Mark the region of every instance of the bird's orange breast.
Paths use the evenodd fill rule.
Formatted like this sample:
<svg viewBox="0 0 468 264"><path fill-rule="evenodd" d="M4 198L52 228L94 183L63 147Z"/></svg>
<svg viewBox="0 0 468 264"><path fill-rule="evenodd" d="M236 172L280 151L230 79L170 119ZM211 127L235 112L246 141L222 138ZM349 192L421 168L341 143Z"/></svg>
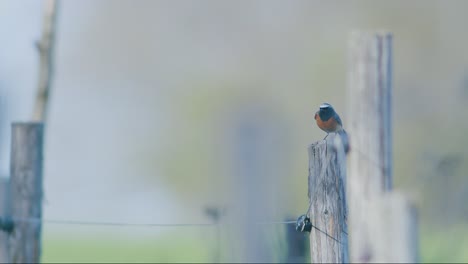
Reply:
<svg viewBox="0 0 468 264"><path fill-rule="evenodd" d="M315 115L315 119L318 126L321 129L328 133L331 132L335 132L338 128L339 125L338 124L334 117L329 118L327 121L323 121L318 114L317 112Z"/></svg>

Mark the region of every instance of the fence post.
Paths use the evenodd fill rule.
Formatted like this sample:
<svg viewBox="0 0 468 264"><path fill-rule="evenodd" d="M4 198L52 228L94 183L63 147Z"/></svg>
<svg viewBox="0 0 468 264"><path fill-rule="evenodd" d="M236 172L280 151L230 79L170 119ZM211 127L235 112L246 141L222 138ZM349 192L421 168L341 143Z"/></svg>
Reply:
<svg viewBox="0 0 468 264"><path fill-rule="evenodd" d="M415 262L418 258L415 208L402 195L392 192L392 150L391 119L392 37L390 33L382 32L352 32L349 43L348 88L347 88L349 103L347 128L350 144L347 195L349 203L350 254L351 262Z"/></svg>
<svg viewBox="0 0 468 264"><path fill-rule="evenodd" d="M41 224L43 191L42 174L43 146L43 127L42 123L12 123L12 131L10 179L11 215L14 221L14 227L9 236L9 250L12 263L37 263L40 261L41 249ZM26 219L38 219L38 221L26 221Z"/></svg>
<svg viewBox="0 0 468 264"><path fill-rule="evenodd" d="M9 187L10 189L9 179L5 177L0 178L0 213L2 221L6 220L6 218L9 214L9 206L10 202L9 195ZM2 229L0 232L0 263L10 263L8 248L8 231ZM3 222L2 225L5 223Z"/></svg>
<svg viewBox="0 0 468 264"><path fill-rule="evenodd" d="M349 45L348 86L348 113L347 130L349 134L350 145L348 173L349 181L347 193L349 202L350 220L350 256L352 262L362 262L369 261L374 255L369 227L371 220L366 213L370 211L370 201L374 201L385 192L390 190L392 186L391 157L391 113L390 108L391 102L391 82L392 36L388 33L360 32L353 32L350 37Z"/></svg>
<svg viewBox="0 0 468 264"><path fill-rule="evenodd" d="M346 181L345 160L345 156L343 148L334 146L342 146L338 136L331 134L326 139L315 143L308 147L309 157L309 187L310 209L310 219L313 226L310 235L310 246L312 263L349 263L348 252L347 223L347 209L345 191Z"/></svg>

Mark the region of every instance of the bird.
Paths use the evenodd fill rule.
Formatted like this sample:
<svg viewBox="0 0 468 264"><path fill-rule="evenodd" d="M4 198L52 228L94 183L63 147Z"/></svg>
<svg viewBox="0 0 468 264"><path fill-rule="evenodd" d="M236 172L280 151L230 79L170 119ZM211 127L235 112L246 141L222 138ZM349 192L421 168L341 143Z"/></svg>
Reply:
<svg viewBox="0 0 468 264"><path fill-rule="evenodd" d="M319 106L319 110L315 114L314 118L316 121L318 127L322 130L328 134L324 137L324 141L328 137L329 133L336 133L340 135L342 139L344 146L345 153L348 153L349 149L348 135L347 134L343 127L343 124L339 115L335 111L331 104L327 103L323 103Z"/></svg>

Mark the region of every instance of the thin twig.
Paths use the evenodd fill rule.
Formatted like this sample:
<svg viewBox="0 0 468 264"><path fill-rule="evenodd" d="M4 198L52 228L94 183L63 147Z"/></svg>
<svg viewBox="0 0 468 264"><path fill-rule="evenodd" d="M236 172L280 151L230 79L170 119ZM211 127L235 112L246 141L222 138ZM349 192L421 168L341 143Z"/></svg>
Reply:
<svg viewBox="0 0 468 264"><path fill-rule="evenodd" d="M39 52L39 71L37 92L33 115L33 121L43 122L46 120L46 116L51 88L51 83L53 72L53 54L57 11L57 0L45 0L44 8L43 26L41 40L35 44Z"/></svg>

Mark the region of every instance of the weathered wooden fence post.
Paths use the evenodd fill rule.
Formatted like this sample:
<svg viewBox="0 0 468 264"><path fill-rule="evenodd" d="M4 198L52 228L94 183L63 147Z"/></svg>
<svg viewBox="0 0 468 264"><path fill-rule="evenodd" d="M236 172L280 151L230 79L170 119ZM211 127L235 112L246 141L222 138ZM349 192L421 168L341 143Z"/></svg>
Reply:
<svg viewBox="0 0 468 264"><path fill-rule="evenodd" d="M0 208L1 224L4 229L7 220L7 216L11 213L9 213L9 206L10 202L9 197L9 190L10 186L8 178L0 178ZM3 229L0 232L0 263L10 263L8 248L8 231Z"/></svg>
<svg viewBox="0 0 468 264"><path fill-rule="evenodd" d="M346 128L349 133L350 147L347 172L348 178L347 195L349 203L350 255L352 262L399 261L405 261L413 262L417 260L417 251L413 250L411 255L403 258L399 257L405 255L399 252L384 253L395 248L395 244L406 244L417 240L414 230L406 234L401 233L410 231L416 220L401 220L414 216L411 207L406 205L403 198L395 196L390 192L392 188L392 132L391 119L392 37L391 33L359 32L352 32L349 44L348 87L348 119ZM414 238L403 241L408 235ZM392 234L387 232L396 232L402 235ZM413 249L418 246L408 246ZM388 238L399 238L394 240ZM401 229L396 230L396 226Z"/></svg>
<svg viewBox="0 0 468 264"><path fill-rule="evenodd" d="M308 149L309 155L309 186L310 208L310 219L313 226L310 235L311 259L313 263L344 263L349 262L348 253L347 222L347 209L345 191L346 182L345 159L345 154L343 148L338 146L342 146L338 136L330 134L327 139L312 144Z"/></svg>
<svg viewBox="0 0 468 264"><path fill-rule="evenodd" d="M9 236L9 245L10 261L13 263L37 263L40 261L41 249L41 224L43 191L42 174L43 146L43 127L42 123L13 123L12 128L11 158L10 177L11 216L14 222L14 227ZM32 219L37 219L37 221L31 220Z"/></svg>
<svg viewBox="0 0 468 264"><path fill-rule="evenodd" d="M375 201L385 192L390 190L392 181L391 166L391 118L390 114L391 86L391 34L385 33L352 32L349 44L348 87L348 129L351 148L349 153L348 174L348 186L347 193L349 202L350 220L350 253L351 261L356 262L368 261L375 257L372 248L372 241L369 226L374 219L369 218L370 206L370 201Z"/></svg>

